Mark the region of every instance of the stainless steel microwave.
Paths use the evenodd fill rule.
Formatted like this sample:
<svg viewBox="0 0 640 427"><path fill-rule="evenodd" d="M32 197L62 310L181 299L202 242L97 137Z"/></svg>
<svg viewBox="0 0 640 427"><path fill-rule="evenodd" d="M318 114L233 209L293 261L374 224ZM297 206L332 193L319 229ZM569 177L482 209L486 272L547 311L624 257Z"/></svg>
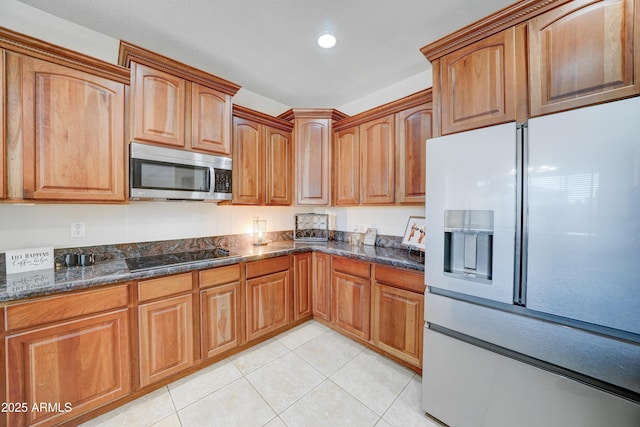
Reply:
<svg viewBox="0 0 640 427"><path fill-rule="evenodd" d="M139 199L200 200L206 200L219 201L232 199L232 158L161 147L132 142L130 146L130 198L134 200Z"/></svg>

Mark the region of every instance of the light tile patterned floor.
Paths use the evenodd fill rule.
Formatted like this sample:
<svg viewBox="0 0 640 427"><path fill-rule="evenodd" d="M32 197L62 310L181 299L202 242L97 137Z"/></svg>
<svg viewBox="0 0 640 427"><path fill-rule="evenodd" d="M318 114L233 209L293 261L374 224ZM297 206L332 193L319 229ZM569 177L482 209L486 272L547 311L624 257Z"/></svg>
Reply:
<svg viewBox="0 0 640 427"><path fill-rule="evenodd" d="M276 337L204 369L91 421L83 426L156 426L161 427L249 426L288 427L309 426L386 426L409 427L415 426L438 427L426 417L420 408L421 378L415 373L314 321L310 321Z"/></svg>

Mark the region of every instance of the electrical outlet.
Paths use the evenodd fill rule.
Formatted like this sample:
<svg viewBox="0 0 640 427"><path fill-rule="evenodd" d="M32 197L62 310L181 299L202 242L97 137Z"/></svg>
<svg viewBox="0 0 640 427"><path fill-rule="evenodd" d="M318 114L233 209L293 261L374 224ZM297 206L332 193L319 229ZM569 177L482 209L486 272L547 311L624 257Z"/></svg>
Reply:
<svg viewBox="0 0 640 427"><path fill-rule="evenodd" d="M70 233L72 238L81 238L85 237L85 223L81 222L77 222L79 223L71 223L70 228Z"/></svg>

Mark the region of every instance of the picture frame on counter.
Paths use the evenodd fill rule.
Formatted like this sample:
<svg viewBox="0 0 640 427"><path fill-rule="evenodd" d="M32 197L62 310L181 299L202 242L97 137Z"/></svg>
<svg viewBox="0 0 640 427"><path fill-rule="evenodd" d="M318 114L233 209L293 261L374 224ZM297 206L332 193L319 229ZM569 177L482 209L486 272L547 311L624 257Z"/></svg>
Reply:
<svg viewBox="0 0 640 427"><path fill-rule="evenodd" d="M423 252L425 251L425 232L426 228L425 221L425 217L417 216L410 216L403 236L402 245L408 246L411 249L416 249Z"/></svg>

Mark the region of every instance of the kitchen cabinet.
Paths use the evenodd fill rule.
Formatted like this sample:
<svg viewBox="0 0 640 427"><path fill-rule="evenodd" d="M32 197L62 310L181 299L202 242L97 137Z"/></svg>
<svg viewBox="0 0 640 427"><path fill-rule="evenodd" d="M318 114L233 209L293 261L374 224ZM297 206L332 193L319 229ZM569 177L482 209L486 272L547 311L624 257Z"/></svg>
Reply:
<svg viewBox="0 0 640 427"><path fill-rule="evenodd" d="M293 321L297 321L301 319L311 317L312 313L312 288L311 284L312 278L312 252L308 252L294 255L294 302Z"/></svg>
<svg viewBox="0 0 640 427"><path fill-rule="evenodd" d="M178 148L227 156L231 156L231 117L232 105L231 98L239 89L238 85L140 47L121 41L118 63L131 69L131 133L134 140Z"/></svg>
<svg viewBox="0 0 640 427"><path fill-rule="evenodd" d="M531 117L636 95L640 92L640 0L594 1L580 0L567 3L528 21L528 38L530 102Z"/></svg>
<svg viewBox="0 0 640 427"><path fill-rule="evenodd" d="M120 285L104 289L81 292L76 294L50 297L6 306L6 359L7 367L6 402L23 403L30 409L26 411L14 411L6 414L7 424L13 426L39 425L46 426L57 425L129 394L131 389L128 309L128 285ZM46 409L34 411L32 405L50 404Z"/></svg>
<svg viewBox="0 0 640 427"><path fill-rule="evenodd" d="M516 74L520 71L517 62L525 59L524 52L517 51L517 46L524 46L524 41L516 40L516 35L521 36L524 32L518 32L512 27L455 51L442 57L437 65L439 69L439 80L434 82L434 86L439 85L441 116L441 129L443 135L500 123L516 120L516 110L518 98L527 95L518 92L518 78L524 79Z"/></svg>
<svg viewBox="0 0 640 427"><path fill-rule="evenodd" d="M360 202L360 150L359 127L357 126L339 131L334 134L333 160L333 204L336 206L347 206L358 205Z"/></svg>
<svg viewBox="0 0 640 427"><path fill-rule="evenodd" d="M167 276L138 282L138 331L140 386L143 387L182 371L192 366L194 362L194 339L192 289L193 285L192 273L184 273L179 275Z"/></svg>
<svg viewBox="0 0 640 427"><path fill-rule="evenodd" d="M11 137L10 156L15 159L22 159L22 164L12 163L14 170L8 175L15 178L11 192L14 198L66 201L125 201L125 169L126 158L124 132L125 85L91 73L27 56L11 53L6 58L9 74L7 78L8 91L11 95L10 109L7 113Z"/></svg>
<svg viewBox="0 0 640 427"><path fill-rule="evenodd" d="M352 335L365 341L369 341L370 333L371 289L370 267L369 263L342 257L332 256L331 263L331 322L348 335Z"/></svg>
<svg viewBox="0 0 640 427"><path fill-rule="evenodd" d="M331 257L330 255L317 252L314 252L312 258L312 310L314 318L322 319L326 322L330 322L331 318L331 274L330 263Z"/></svg>
<svg viewBox="0 0 640 427"><path fill-rule="evenodd" d="M246 337L249 341L275 331L287 325L290 320L290 256L282 256L264 260L246 263Z"/></svg>
<svg viewBox="0 0 640 427"><path fill-rule="evenodd" d="M395 118L396 122L395 126L396 132L395 142L396 160L396 189L395 200L397 204L425 204L426 170L426 140L432 137L432 103L430 102L396 113Z"/></svg>
<svg viewBox="0 0 640 427"><path fill-rule="evenodd" d="M233 186L233 204L268 205L291 205L293 198L293 154L292 125L288 122L242 107L234 107L233 130L234 151Z"/></svg>
<svg viewBox="0 0 640 427"><path fill-rule="evenodd" d="M241 298L240 294L241 278L240 265L232 265L205 270L198 273L200 293L201 337L202 354L203 360L223 353L240 345L242 341Z"/></svg>
<svg viewBox="0 0 640 427"><path fill-rule="evenodd" d="M6 198L6 160L5 155L6 151L5 130L4 119L5 121L5 87L6 83L5 74L5 50L0 48L0 199Z"/></svg>
<svg viewBox="0 0 640 427"><path fill-rule="evenodd" d="M373 289L372 318L372 341L380 349L417 367L422 367L422 348L424 313L424 274L381 265L375 265Z"/></svg>
<svg viewBox="0 0 640 427"><path fill-rule="evenodd" d="M395 122L393 114L359 126L361 162L360 177L361 199L362 204L394 204L395 190Z"/></svg>

